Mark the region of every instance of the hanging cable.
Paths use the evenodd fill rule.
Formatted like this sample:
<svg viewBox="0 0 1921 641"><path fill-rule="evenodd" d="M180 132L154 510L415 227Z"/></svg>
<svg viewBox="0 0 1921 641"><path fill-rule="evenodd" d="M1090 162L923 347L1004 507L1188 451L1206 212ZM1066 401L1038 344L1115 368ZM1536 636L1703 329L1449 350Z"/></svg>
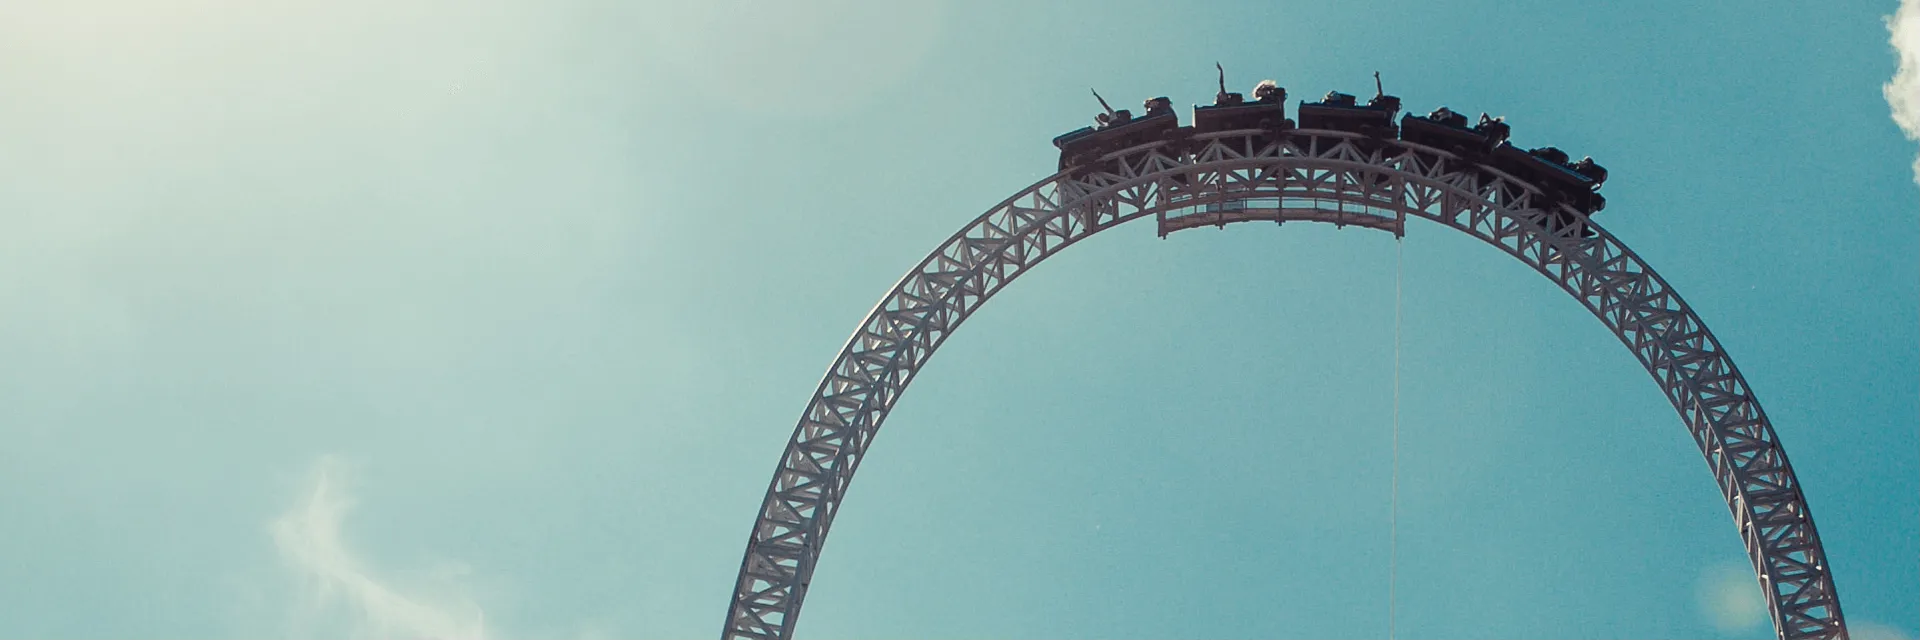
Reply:
<svg viewBox="0 0 1921 641"><path fill-rule="evenodd" d="M1388 591L1388 639L1395 639L1395 592L1397 555L1398 485L1398 438L1399 434L1402 308L1402 287L1404 256L1404 242L1397 237L1395 305L1393 399L1390 519L1390 573Z"/></svg>

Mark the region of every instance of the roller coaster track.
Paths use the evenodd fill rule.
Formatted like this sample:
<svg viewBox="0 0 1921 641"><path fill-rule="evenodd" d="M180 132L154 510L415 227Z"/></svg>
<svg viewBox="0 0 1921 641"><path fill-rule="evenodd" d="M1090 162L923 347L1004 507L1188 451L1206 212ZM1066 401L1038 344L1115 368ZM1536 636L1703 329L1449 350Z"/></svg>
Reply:
<svg viewBox="0 0 1921 641"><path fill-rule="evenodd" d="M807 403L759 510L739 571L723 633L724 638L791 638L829 527L856 471L889 411L937 348L990 297L1043 260L1093 234L1134 220L1155 219L1162 235L1187 228L1253 221L1313 221L1402 233L1409 218L1423 218L1473 236L1525 263L1572 295L1633 352L1676 409L1726 499L1780 638L1846 638L1846 629L1829 567L1800 486L1768 419L1735 365L1709 330L1674 290L1616 237L1589 221L1590 234L1564 222L1587 217L1524 180L1440 149L1336 131L1295 129L1282 132L1243 130L1177 135L1106 154L1095 162L1056 174L1011 196L952 235L901 279L859 325Z"/></svg>

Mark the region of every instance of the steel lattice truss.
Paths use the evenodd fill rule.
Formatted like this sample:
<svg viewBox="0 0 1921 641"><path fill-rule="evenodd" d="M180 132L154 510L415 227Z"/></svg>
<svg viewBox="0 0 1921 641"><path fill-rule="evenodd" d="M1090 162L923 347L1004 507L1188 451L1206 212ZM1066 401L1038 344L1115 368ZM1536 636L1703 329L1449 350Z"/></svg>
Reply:
<svg viewBox="0 0 1921 641"><path fill-rule="evenodd" d="M1091 166L1055 175L1004 201L950 237L898 282L853 334L808 402L761 506L737 580L723 635L729 638L790 638L829 528L856 470L889 411L930 356L986 300L1046 258L1083 238L1129 221L1154 217L1162 235L1181 229L1246 221L1316 221L1402 232L1408 217L1424 218L1472 235L1514 256L1564 289L1603 322L1638 358L1676 408L1726 498L1781 638L1844 638L1847 633L1827 562L1800 487L1765 413L1719 342L1673 289L1619 240L1597 226L1589 239L1564 221L1585 218L1577 210L1548 201L1538 187L1432 147L1333 131L1291 130L1283 134L1243 129L1149 143L1109 154Z"/></svg>

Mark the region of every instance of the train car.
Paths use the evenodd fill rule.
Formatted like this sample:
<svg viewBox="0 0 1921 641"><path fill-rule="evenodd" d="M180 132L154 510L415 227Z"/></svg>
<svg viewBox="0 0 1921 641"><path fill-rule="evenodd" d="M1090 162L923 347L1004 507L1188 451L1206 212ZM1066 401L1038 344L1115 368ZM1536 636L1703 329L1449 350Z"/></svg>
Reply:
<svg viewBox="0 0 1921 641"><path fill-rule="evenodd" d="M1606 170L1586 157L1579 164L1570 164L1566 153L1553 146L1524 151L1508 143L1504 143L1495 149L1490 161L1495 167L1540 187L1551 202L1567 203L1588 216L1605 209L1605 199L1598 191L1606 177ZM1590 238L1596 235L1584 222L1571 216L1557 215L1547 222L1550 232L1572 225L1577 226L1580 237Z"/></svg>
<svg viewBox="0 0 1921 641"><path fill-rule="evenodd" d="M1263 81L1254 88L1254 102L1246 102L1241 94L1226 92L1223 77L1220 89L1212 106L1195 106L1194 111L1194 129L1197 133L1241 129L1254 129L1279 130L1293 128L1293 122L1285 117L1284 104L1287 91L1272 81Z"/></svg>
<svg viewBox="0 0 1921 641"><path fill-rule="evenodd" d="M1524 151L1510 143L1503 143L1494 150L1491 160L1496 167L1538 186L1549 193L1564 196L1577 196L1581 194L1591 194L1599 189L1600 183L1567 162L1568 156L1558 148L1546 147ZM1578 198L1570 198L1571 203L1581 206L1583 201Z"/></svg>
<svg viewBox="0 0 1921 641"><path fill-rule="evenodd" d="M1378 71L1375 75L1377 93L1365 106L1357 105L1354 96L1334 91L1330 91L1319 104L1302 102L1298 110L1301 127L1309 129L1328 129L1360 133L1379 138L1394 139L1398 133L1394 118L1401 105L1400 98L1384 94Z"/></svg>
<svg viewBox="0 0 1921 641"><path fill-rule="evenodd" d="M1108 153L1166 137L1178 127L1178 120L1169 99L1162 97L1146 100L1146 115L1135 119L1128 110L1109 110L1097 117L1095 126L1082 128L1054 138L1054 144L1061 152L1059 168L1063 170L1088 164Z"/></svg>
<svg viewBox="0 0 1921 641"><path fill-rule="evenodd" d="M1298 108L1299 125L1305 129L1326 129L1358 133L1381 138L1395 138L1397 133L1394 117L1400 106L1399 98L1380 94L1369 100L1366 105L1358 105L1354 96L1338 92L1329 92L1321 102L1310 103L1303 101Z"/></svg>
<svg viewBox="0 0 1921 641"><path fill-rule="evenodd" d="M1442 107L1424 117L1409 113L1402 118L1400 136L1402 140L1441 149L1465 156L1478 156L1491 152L1508 138L1509 126L1498 118L1489 118L1485 113L1474 127L1468 127L1466 116Z"/></svg>

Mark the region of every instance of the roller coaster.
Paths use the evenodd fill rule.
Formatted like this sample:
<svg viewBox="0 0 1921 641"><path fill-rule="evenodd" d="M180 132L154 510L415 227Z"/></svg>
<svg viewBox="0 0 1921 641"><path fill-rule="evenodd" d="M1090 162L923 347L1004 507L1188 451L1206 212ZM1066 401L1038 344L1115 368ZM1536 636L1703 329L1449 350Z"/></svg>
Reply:
<svg viewBox="0 0 1921 641"><path fill-rule="evenodd" d="M861 321L807 401L758 511L730 599L723 638L791 638L826 537L855 473L894 403L940 345L993 295L1048 257L1104 229L1151 217L1162 237L1180 230L1249 222L1317 222L1385 231L1401 237L1410 218L1423 219L1480 239L1555 283L1589 311L1634 354L1675 408L1724 497L1780 638L1845 638L1847 632L1830 569L1800 485L1769 420L1742 375L1704 323L1672 287L1593 217L1604 209L1607 171L1590 159L1574 161L1553 146L1525 150L1510 143L1510 123L1484 114L1474 125L1447 107L1395 119L1402 101L1381 91L1362 105L1351 95L1332 91L1316 103L1301 102L1288 119L1285 88L1271 81L1255 86L1252 100L1226 90L1224 69L1213 105L1194 107L1190 125L1182 126L1168 97L1147 99L1141 117L1103 105L1093 125L1057 137L1058 172L1016 193L961 228L914 266Z"/></svg>

